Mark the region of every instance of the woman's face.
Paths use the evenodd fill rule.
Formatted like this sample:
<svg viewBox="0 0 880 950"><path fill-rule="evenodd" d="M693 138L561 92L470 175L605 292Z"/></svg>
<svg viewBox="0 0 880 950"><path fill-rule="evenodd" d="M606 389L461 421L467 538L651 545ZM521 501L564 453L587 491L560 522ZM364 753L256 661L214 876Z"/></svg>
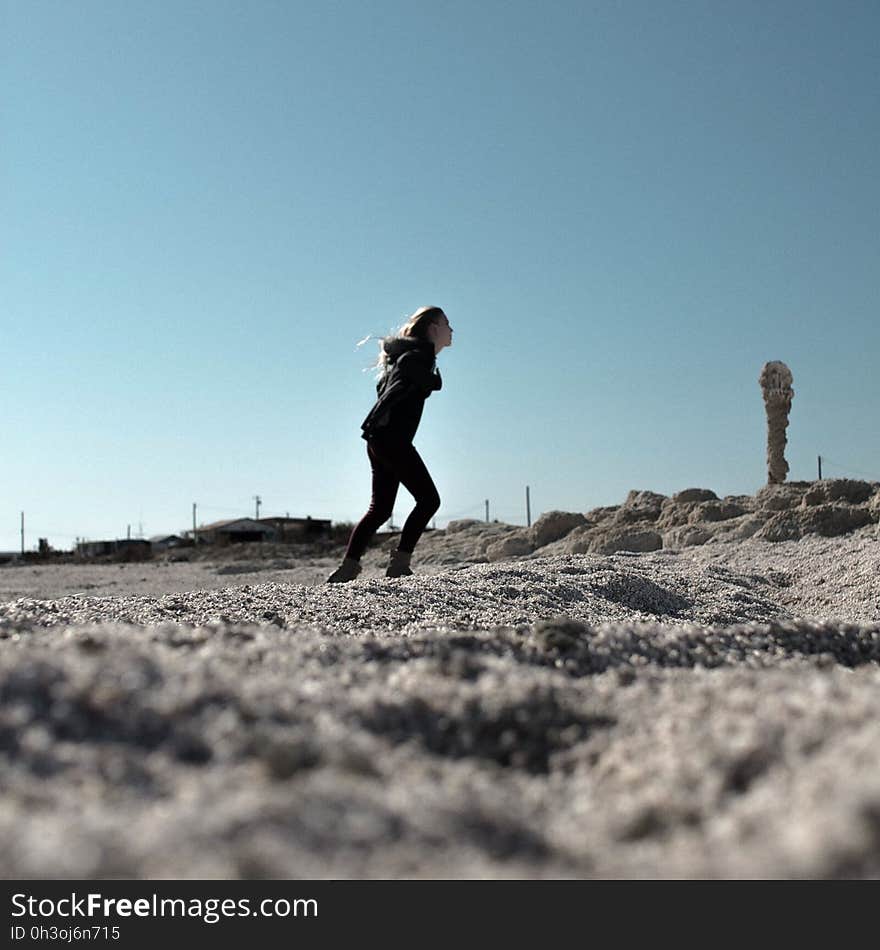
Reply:
<svg viewBox="0 0 880 950"><path fill-rule="evenodd" d="M435 354L440 352L443 348L452 345L452 335L453 331L445 314L442 314L434 320L433 320L427 331L427 338L434 344L435 350Z"/></svg>

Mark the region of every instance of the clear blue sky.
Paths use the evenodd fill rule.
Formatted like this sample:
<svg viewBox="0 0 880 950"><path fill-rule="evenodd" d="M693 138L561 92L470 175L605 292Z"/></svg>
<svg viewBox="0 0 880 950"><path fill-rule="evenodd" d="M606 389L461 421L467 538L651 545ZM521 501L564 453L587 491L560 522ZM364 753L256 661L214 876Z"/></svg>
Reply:
<svg viewBox="0 0 880 950"><path fill-rule="evenodd" d="M252 513L255 493L263 498L262 513L357 520L369 501L369 469L359 425L372 403L375 343L354 347L367 333L385 334L423 303L445 308L456 340L439 358L445 388L428 400L416 442L444 499L436 520L484 515L525 523L525 484L531 485L532 513L618 503L631 488L752 493L766 480L764 415L757 378L765 360L784 359L793 370L795 393L787 453L793 479L814 477L817 453L828 457L827 474L880 475L878 364L880 353L880 7L876 0L535 2L176 0L0 0L1 197L0 316L5 407L0 475L0 550L19 547L19 512L25 510L28 549L42 536L65 548L81 535L92 539L185 529L196 501L201 521ZM400 524L412 501L402 488L394 519Z"/></svg>

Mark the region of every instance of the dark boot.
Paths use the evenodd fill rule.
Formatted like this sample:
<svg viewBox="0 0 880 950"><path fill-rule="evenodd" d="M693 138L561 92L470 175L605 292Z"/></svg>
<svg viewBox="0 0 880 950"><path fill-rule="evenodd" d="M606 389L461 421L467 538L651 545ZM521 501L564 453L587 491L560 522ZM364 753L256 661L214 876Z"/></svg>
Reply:
<svg viewBox="0 0 880 950"><path fill-rule="evenodd" d="M360 574L362 568L360 562L354 559L345 557L341 564L327 579L324 583L338 583L352 581Z"/></svg>
<svg viewBox="0 0 880 950"><path fill-rule="evenodd" d="M394 578L404 576L412 576L413 572L410 568L410 563L413 552L405 552L398 549L391 552L388 565L386 572L386 577Z"/></svg>

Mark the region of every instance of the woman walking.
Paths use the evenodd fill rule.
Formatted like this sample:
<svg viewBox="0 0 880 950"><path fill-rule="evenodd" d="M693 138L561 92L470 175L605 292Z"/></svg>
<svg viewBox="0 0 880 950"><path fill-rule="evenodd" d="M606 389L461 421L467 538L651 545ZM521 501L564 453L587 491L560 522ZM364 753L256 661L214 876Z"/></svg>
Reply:
<svg viewBox="0 0 880 950"><path fill-rule="evenodd" d="M429 473L413 444L426 398L442 387L442 380L436 366L436 355L452 343L452 330L445 314L439 307L423 307L416 311L396 333L383 341L379 361L382 371L377 387L377 400L361 426L372 471L372 498L367 512L353 530L341 565L327 578L327 583L353 581L361 572L360 560L370 540L381 525L390 519L400 483L415 497L416 505L405 522L396 551L391 552L386 577L411 576L410 562L415 546L440 504L439 494Z"/></svg>

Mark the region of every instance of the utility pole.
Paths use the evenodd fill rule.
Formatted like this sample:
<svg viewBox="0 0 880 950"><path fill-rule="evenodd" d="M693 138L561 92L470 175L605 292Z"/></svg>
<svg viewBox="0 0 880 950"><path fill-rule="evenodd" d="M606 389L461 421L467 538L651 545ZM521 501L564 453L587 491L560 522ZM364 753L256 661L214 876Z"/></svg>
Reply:
<svg viewBox="0 0 880 950"><path fill-rule="evenodd" d="M818 457L818 479L822 481L822 458L820 454Z"/></svg>
<svg viewBox="0 0 880 950"><path fill-rule="evenodd" d="M487 498L485 501L485 520L488 524L489 520L489 501Z"/></svg>
<svg viewBox="0 0 880 950"><path fill-rule="evenodd" d="M527 527L530 527L531 522L530 519L530 500L529 487L527 484L526 489L526 498L527 520Z"/></svg>
<svg viewBox="0 0 880 950"><path fill-rule="evenodd" d="M197 544L196 512L197 506L194 502L192 505L192 512L193 534L193 543Z"/></svg>
<svg viewBox="0 0 880 950"><path fill-rule="evenodd" d="M261 502L261 498L258 494L252 497L254 497L256 509L256 520L259 520L259 513Z"/></svg>
<svg viewBox="0 0 880 950"><path fill-rule="evenodd" d="M128 524L127 529L127 540L131 540L131 526L132 525Z"/></svg>
<svg viewBox="0 0 880 950"><path fill-rule="evenodd" d="M25 531L24 522L25 518L23 510L21 513L21 554L24 555L25 551Z"/></svg>

